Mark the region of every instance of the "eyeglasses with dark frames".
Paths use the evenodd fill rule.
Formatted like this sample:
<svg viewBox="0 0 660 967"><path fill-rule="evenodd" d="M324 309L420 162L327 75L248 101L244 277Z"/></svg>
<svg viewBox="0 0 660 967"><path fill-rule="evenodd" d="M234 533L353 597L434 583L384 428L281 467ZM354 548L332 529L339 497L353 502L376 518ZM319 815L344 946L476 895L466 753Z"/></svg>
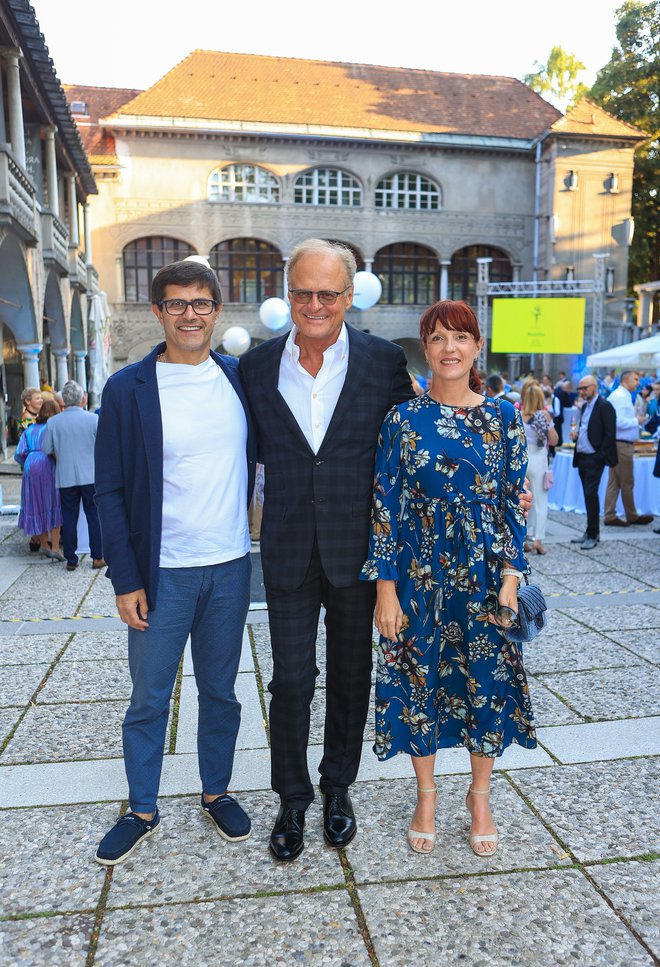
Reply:
<svg viewBox="0 0 660 967"><path fill-rule="evenodd" d="M331 305L335 303L339 297L348 291L353 286L351 284L341 291L327 290L314 291L303 289L288 289L289 294L296 304L305 305L309 304L313 296L317 297L319 302L323 305Z"/></svg>
<svg viewBox="0 0 660 967"><path fill-rule="evenodd" d="M212 314L219 304L215 299L192 299L194 300L172 299L164 300L159 303L159 308L163 309L173 316L183 315L187 310L188 306L192 307L194 314L202 316Z"/></svg>

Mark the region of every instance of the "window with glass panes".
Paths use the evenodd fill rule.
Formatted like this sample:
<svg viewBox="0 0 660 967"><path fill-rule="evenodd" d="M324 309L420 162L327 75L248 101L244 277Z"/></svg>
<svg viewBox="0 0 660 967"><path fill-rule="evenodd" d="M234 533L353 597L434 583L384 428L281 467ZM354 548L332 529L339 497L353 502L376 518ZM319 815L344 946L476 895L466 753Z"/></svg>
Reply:
<svg viewBox="0 0 660 967"><path fill-rule="evenodd" d="M124 291L126 302L137 303L151 303L151 281L159 269L172 262L182 260L196 251L187 243L177 239L160 236L151 236L137 239L127 244L123 250Z"/></svg>
<svg viewBox="0 0 660 967"><path fill-rule="evenodd" d="M282 297L283 289L283 260L281 252L275 247L266 242L252 238L237 238L222 242L213 247L209 256L210 265L217 273L225 302L259 303L270 297Z"/></svg>
<svg viewBox="0 0 660 967"><path fill-rule="evenodd" d="M294 204L354 207L362 205L362 191L359 183L356 178L341 169L329 168L315 168L307 171L298 176L294 183Z"/></svg>
<svg viewBox="0 0 660 967"><path fill-rule="evenodd" d="M473 304L476 299L477 269L477 258L484 257L492 258L489 268L489 280L495 282L510 282L513 278L512 266L508 255L503 251L494 247L483 245L472 245L459 250L452 256L448 277L448 297L453 300L463 300Z"/></svg>
<svg viewBox="0 0 660 967"><path fill-rule="evenodd" d="M378 184L375 191L375 208L420 210L440 210L440 193L438 187L431 181L422 175L410 172L397 172L381 180Z"/></svg>
<svg viewBox="0 0 660 967"><path fill-rule="evenodd" d="M261 167L247 164L231 164L212 172L209 181L208 197L210 201L253 203L274 203L279 201L280 195L280 188L278 179L269 171Z"/></svg>
<svg viewBox="0 0 660 967"><path fill-rule="evenodd" d="M398 305L410 304L427 305L439 299L439 267L437 255L430 248L414 243L403 242L387 246L376 253L373 264L373 271L381 280L384 289L379 303Z"/></svg>

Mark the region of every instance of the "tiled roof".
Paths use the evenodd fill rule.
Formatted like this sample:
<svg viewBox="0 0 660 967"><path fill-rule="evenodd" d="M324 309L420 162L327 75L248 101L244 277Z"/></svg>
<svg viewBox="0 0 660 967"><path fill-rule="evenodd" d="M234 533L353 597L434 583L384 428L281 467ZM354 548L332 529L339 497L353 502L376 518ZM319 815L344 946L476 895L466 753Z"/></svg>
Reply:
<svg viewBox="0 0 660 967"><path fill-rule="evenodd" d="M551 130L560 134L585 135L607 137L618 137L642 139L647 139L649 135L637 128L612 116L599 106L585 97L580 100L565 116L560 118L552 125Z"/></svg>
<svg viewBox="0 0 660 967"><path fill-rule="evenodd" d="M562 115L518 79L508 77L458 74L399 68L195 50L146 91L116 109L112 118L120 124L121 117L167 117L284 125L288 124L389 131L467 134L475 136L531 139L545 131Z"/></svg>
<svg viewBox="0 0 660 967"><path fill-rule="evenodd" d="M113 165L117 163L115 140L111 133L98 125L99 119L114 112L126 102L131 100L142 92L136 89L110 88L62 84L69 105L77 101L86 103L88 113L84 115L74 113L73 116L76 121L85 150L92 165Z"/></svg>

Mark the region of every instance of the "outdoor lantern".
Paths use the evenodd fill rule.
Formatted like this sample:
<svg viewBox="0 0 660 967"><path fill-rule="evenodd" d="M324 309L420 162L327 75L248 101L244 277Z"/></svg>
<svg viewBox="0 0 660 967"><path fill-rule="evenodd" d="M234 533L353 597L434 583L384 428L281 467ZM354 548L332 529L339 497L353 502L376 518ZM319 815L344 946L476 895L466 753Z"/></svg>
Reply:
<svg viewBox="0 0 660 967"><path fill-rule="evenodd" d="M565 281L570 283L574 282L574 266L568 265L565 270Z"/></svg>
<svg viewBox="0 0 660 967"><path fill-rule="evenodd" d="M579 180L578 177L578 172L574 170L570 170L568 173L567 185L569 190L574 191L578 189Z"/></svg>
<svg viewBox="0 0 660 967"><path fill-rule="evenodd" d="M619 181L617 173L612 172L609 176L607 183L607 188L608 192L613 193L618 193L619 189Z"/></svg>
<svg viewBox="0 0 660 967"><path fill-rule="evenodd" d="M605 288L606 294L610 295L613 294L615 285L615 272L614 267L609 266L606 270L605 284Z"/></svg>

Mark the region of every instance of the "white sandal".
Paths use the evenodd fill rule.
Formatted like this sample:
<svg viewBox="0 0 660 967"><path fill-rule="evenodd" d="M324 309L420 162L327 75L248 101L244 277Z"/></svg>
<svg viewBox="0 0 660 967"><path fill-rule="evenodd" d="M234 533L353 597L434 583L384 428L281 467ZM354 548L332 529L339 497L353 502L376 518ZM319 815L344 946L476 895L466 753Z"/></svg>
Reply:
<svg viewBox="0 0 660 967"><path fill-rule="evenodd" d="M426 855L431 853L435 847L436 833L426 833L409 828L407 832L408 843L411 849L416 853ZM412 839L421 839L429 841L431 845L430 849L424 849L414 845ZM435 785L431 788L424 789L418 786L417 793L433 793L437 794L437 786Z"/></svg>
<svg viewBox="0 0 660 967"><path fill-rule="evenodd" d="M497 851L499 843L499 833L497 832L490 834L474 834L470 833L469 838L470 845L474 853L481 858L487 858L493 856ZM477 795L490 795L490 790L478 790L470 787L466 796L466 806L469 812L468 799L470 793ZM484 842L496 844L493 850L483 852L475 849L475 844Z"/></svg>

